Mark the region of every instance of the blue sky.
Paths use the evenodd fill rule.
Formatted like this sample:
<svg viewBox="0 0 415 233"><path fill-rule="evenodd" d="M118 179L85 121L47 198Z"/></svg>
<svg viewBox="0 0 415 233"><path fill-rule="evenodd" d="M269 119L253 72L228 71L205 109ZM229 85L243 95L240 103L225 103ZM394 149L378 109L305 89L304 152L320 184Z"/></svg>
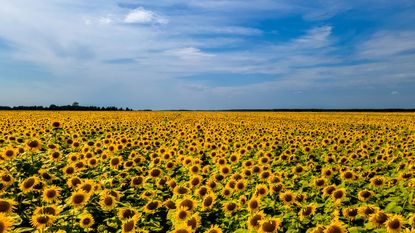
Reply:
<svg viewBox="0 0 415 233"><path fill-rule="evenodd" d="M169 109L288 108L415 108L415 6L413 0L379 1L359 0L304 1L294 0L165 0L155 1L133 0L59 0L14 0L1 2L0 11L0 105L33 105L68 104L77 101L84 105L106 106L111 105L136 108Z"/></svg>

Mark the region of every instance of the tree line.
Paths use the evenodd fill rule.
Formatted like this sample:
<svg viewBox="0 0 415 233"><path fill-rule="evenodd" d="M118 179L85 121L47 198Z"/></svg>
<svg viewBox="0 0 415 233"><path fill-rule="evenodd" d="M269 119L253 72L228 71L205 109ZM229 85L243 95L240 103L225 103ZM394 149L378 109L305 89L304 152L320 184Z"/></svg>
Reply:
<svg viewBox="0 0 415 233"><path fill-rule="evenodd" d="M132 109L127 107L126 108L111 106L104 107L92 106L67 105L60 106L52 104L48 107L42 106L12 106L14 107L6 106L0 106L0 110L45 110L64 111L68 110L77 111L132 111Z"/></svg>

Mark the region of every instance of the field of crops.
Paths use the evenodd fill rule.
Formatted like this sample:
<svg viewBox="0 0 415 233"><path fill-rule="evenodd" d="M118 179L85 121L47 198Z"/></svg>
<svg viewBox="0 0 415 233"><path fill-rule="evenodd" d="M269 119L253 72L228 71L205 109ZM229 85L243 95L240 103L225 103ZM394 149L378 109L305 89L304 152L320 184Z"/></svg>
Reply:
<svg viewBox="0 0 415 233"><path fill-rule="evenodd" d="M415 232L415 114L405 113L227 113L191 112L22 112L3 111L0 116L0 232L172 232L179 233L202 232L214 233L225 232L318 232L331 233L354 232Z"/></svg>

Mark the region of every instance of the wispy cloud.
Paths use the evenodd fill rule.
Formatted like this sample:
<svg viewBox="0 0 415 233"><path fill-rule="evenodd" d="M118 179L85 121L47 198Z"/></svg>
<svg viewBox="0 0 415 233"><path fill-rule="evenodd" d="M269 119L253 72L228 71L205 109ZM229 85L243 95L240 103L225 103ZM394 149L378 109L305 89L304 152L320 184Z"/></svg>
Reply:
<svg viewBox="0 0 415 233"><path fill-rule="evenodd" d="M168 23L168 19L152 11L144 9L142 6L131 11L125 16L124 21L126 23L147 24L155 23L160 24L166 24Z"/></svg>

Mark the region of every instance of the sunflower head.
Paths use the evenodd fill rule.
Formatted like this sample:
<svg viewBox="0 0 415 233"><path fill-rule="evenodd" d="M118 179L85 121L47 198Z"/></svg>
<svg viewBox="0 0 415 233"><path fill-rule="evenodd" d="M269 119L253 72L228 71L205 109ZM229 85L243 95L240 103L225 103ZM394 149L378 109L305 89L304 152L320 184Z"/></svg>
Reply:
<svg viewBox="0 0 415 233"><path fill-rule="evenodd" d="M267 218L269 219L265 219L260 222L259 232L262 233L276 233L280 227L281 221L279 218Z"/></svg>
<svg viewBox="0 0 415 233"><path fill-rule="evenodd" d="M110 211L114 209L117 203L117 201L115 197L107 193L103 193L100 198L100 206L102 210L106 211Z"/></svg>
<svg viewBox="0 0 415 233"><path fill-rule="evenodd" d="M400 215L395 215L390 217L389 217L387 221L384 223L388 232L389 233L396 233L400 232L403 225L403 217Z"/></svg>
<svg viewBox="0 0 415 233"><path fill-rule="evenodd" d="M5 214L4 213L0 213L0 233L6 233L10 232L13 224L13 219Z"/></svg>
<svg viewBox="0 0 415 233"><path fill-rule="evenodd" d="M373 225L377 227L383 227L386 222L388 219L388 215L382 211L377 211L377 212L371 215L369 219L370 223Z"/></svg>
<svg viewBox="0 0 415 233"><path fill-rule="evenodd" d="M4 199L0 198L0 213L7 214L11 214L15 208L16 203L17 204L14 200L10 199Z"/></svg>
<svg viewBox="0 0 415 233"><path fill-rule="evenodd" d="M53 185L49 187L44 189L43 192L43 200L50 203L55 201L56 200L57 200L60 195L60 188L54 185Z"/></svg>
<svg viewBox="0 0 415 233"><path fill-rule="evenodd" d="M247 206L248 204L248 210L252 212L258 211L260 208L260 203L261 205L260 199L256 197L253 197L248 201Z"/></svg>
<svg viewBox="0 0 415 233"><path fill-rule="evenodd" d="M225 215L230 215L237 211L238 209L238 204L236 202L230 201L223 204L223 209L225 213Z"/></svg>
<svg viewBox="0 0 415 233"><path fill-rule="evenodd" d="M324 232L325 233L346 233L347 231L344 225L344 223L339 221L335 220L327 226Z"/></svg>
<svg viewBox="0 0 415 233"><path fill-rule="evenodd" d="M47 227L51 226L55 219L55 217L51 215L45 214L34 214L33 216L32 214L31 222L32 226L37 229L43 229Z"/></svg>
<svg viewBox="0 0 415 233"><path fill-rule="evenodd" d="M125 220L122 223L122 233L134 233L135 231L136 220L133 218Z"/></svg>
<svg viewBox="0 0 415 233"><path fill-rule="evenodd" d="M354 221L356 218L358 214L358 209L353 207L347 207L349 208L344 208L342 212L345 218L349 220L350 221Z"/></svg>
<svg viewBox="0 0 415 233"><path fill-rule="evenodd" d="M285 191L287 192L282 193L281 192L279 196L281 201L286 205L292 205L295 201L295 195L294 193L290 191Z"/></svg>
<svg viewBox="0 0 415 233"><path fill-rule="evenodd" d="M254 213L249 216L248 219L247 226L248 224L248 229L253 230L254 230L258 229L261 225L261 221L265 219L265 214L261 211Z"/></svg>
<svg viewBox="0 0 415 233"><path fill-rule="evenodd" d="M122 208L121 207L118 211L118 218L121 220L125 220L130 218L134 218L134 217L139 214L138 213L135 209L126 207Z"/></svg>
<svg viewBox="0 0 415 233"><path fill-rule="evenodd" d="M95 222L93 217L90 213L86 212L85 212L80 216L79 223L81 228L86 229L91 228L92 226Z"/></svg>
<svg viewBox="0 0 415 233"><path fill-rule="evenodd" d="M24 180L23 181L20 185L20 189L25 193L27 193L33 190L36 185L40 183L40 180L36 176L32 176Z"/></svg>
<svg viewBox="0 0 415 233"><path fill-rule="evenodd" d="M203 233L223 233L222 229L219 227L215 225L213 225Z"/></svg>
<svg viewBox="0 0 415 233"><path fill-rule="evenodd" d="M79 208L85 206L86 204L89 200L90 196L85 191L81 190L76 190L78 191L73 192L69 200L69 204L73 206L75 208Z"/></svg>

